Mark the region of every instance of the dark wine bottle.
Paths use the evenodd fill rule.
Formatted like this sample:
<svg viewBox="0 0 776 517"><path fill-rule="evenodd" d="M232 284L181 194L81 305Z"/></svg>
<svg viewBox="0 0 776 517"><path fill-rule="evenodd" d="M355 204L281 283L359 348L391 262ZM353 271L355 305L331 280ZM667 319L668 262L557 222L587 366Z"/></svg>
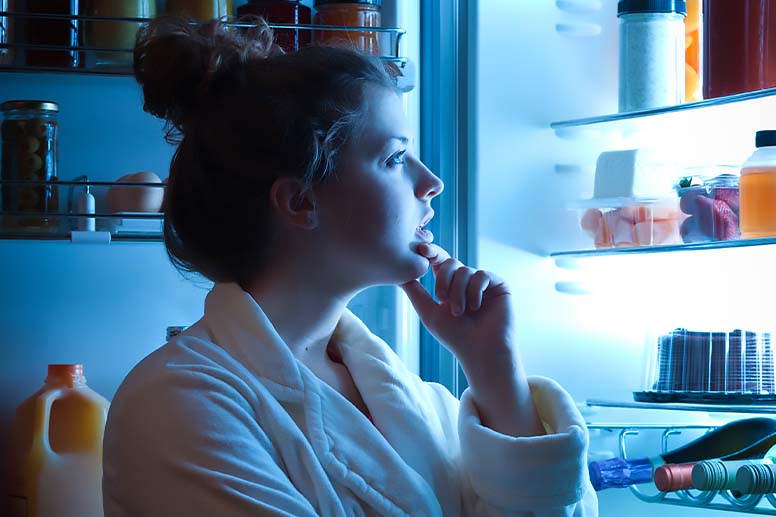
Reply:
<svg viewBox="0 0 776 517"><path fill-rule="evenodd" d="M630 459L615 458L607 460L590 462L589 467L590 480L597 491L614 487L626 487L633 484L653 482L653 471L661 465L687 463L711 459L736 460L762 457L776 442L776 418L758 417L734 421L713 430L681 447L654 457Z"/></svg>

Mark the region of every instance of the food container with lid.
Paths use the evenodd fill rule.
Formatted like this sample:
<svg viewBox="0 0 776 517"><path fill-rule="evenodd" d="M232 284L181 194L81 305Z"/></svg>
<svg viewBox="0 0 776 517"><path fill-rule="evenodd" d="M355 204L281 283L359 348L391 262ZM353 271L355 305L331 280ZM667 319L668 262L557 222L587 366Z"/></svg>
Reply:
<svg viewBox="0 0 776 517"><path fill-rule="evenodd" d="M739 215L739 179L738 168L734 166L697 167L694 174L683 177L676 186L680 201L680 208L684 218L680 230L683 241L687 243L732 240L740 238Z"/></svg>
<svg viewBox="0 0 776 517"><path fill-rule="evenodd" d="M381 12L382 0L315 0L314 5L316 12L314 16L314 24L347 27L381 27ZM378 32L361 31L316 30L313 37L315 43L331 45L352 45L359 49L374 55L380 55Z"/></svg>
<svg viewBox="0 0 776 517"><path fill-rule="evenodd" d="M56 214L58 206L57 191L53 183L57 178L58 113L59 107L56 102L37 100L14 100L1 103L0 108L3 119L0 131L2 138L2 164L0 168L0 177L2 181L2 202L3 226L14 228L22 227L31 228L50 229L56 226Z"/></svg>
<svg viewBox="0 0 776 517"><path fill-rule="evenodd" d="M771 333L747 329L704 329L676 328L648 338L645 383L642 390L634 393L635 400L649 402L746 403L760 401L776 401L776 386L774 380L774 359Z"/></svg>
<svg viewBox="0 0 776 517"><path fill-rule="evenodd" d="M599 156L596 166L594 196L590 199L577 202L572 205L579 215L581 228L596 248L634 247L677 244L682 243L679 228L682 221L677 194L675 188L677 169L661 152L651 149L631 149L604 152Z"/></svg>

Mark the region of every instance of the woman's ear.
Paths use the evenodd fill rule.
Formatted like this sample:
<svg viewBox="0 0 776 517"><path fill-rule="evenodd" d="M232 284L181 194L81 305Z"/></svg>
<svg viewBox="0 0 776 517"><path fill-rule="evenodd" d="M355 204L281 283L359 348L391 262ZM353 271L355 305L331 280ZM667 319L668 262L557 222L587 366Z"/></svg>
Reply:
<svg viewBox="0 0 776 517"><path fill-rule="evenodd" d="M315 197L314 192L305 186L301 180L290 177L280 177L275 179L270 190L270 202L278 217L287 224L306 229L314 229L317 225L317 217Z"/></svg>

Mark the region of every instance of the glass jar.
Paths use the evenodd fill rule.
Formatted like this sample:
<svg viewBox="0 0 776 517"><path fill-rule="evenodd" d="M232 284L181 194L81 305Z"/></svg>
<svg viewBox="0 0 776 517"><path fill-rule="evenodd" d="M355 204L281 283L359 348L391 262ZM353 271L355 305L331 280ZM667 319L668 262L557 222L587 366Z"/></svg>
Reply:
<svg viewBox="0 0 776 517"><path fill-rule="evenodd" d="M131 66L133 58L132 50L135 44L136 34L141 24L136 22L100 20L83 20L82 27L83 44L88 47L131 50L129 52L103 51L85 51L83 58L83 65L88 68L95 68L116 67L125 68ZM86 0L80 2L80 14L85 16L123 18L153 18L156 14L156 0L137 0L117 2L113 0Z"/></svg>
<svg viewBox="0 0 776 517"><path fill-rule="evenodd" d="M679 104L684 101L685 78L685 26L684 19L687 13L686 2L682 0L670 0L663 2L654 2L647 0L620 0L618 4L619 32L619 112L629 112Z"/></svg>
<svg viewBox="0 0 776 517"><path fill-rule="evenodd" d="M55 182L57 176L58 104L50 101L24 100L15 100L2 103L0 107L3 117L0 133L2 137L2 161L0 171L0 177L4 182L29 181L37 183L29 184L4 183L2 187L2 206L4 226L17 227L37 227L46 228L53 227L56 220L50 216L56 213L58 206L55 186L47 182ZM28 217L25 213L33 214Z"/></svg>
<svg viewBox="0 0 776 517"><path fill-rule="evenodd" d="M167 0L166 5L166 13L171 15L182 16L191 19L206 20L231 16L233 11L231 0Z"/></svg>
<svg viewBox="0 0 776 517"><path fill-rule="evenodd" d="M56 49L11 47L14 56L13 63L22 66L34 66L64 68L79 66L79 52L73 48L78 46L78 36L77 23L75 19L30 18L19 16L7 17L9 29L7 40L10 45L29 45L52 46ZM15 13L48 14L74 16L78 15L78 0L8 0L9 11Z"/></svg>
<svg viewBox="0 0 776 517"><path fill-rule="evenodd" d="M703 9L703 94L706 99L762 89L776 87L776 3L772 0L704 0Z"/></svg>
<svg viewBox="0 0 776 517"><path fill-rule="evenodd" d="M382 0L315 0L316 13L314 17L314 23L320 25L326 25L350 27L381 27L381 8ZM314 33L314 42L320 44L351 44L357 48L374 55L379 55L379 42L378 33L366 31L347 31L321 30Z"/></svg>
<svg viewBox="0 0 776 517"><path fill-rule="evenodd" d="M237 7L237 14L238 18L248 15L261 15L269 24L311 24L312 12L310 8L302 4L297 0L251 0L246 4ZM311 30L274 29L276 43L288 53L310 45L311 41Z"/></svg>

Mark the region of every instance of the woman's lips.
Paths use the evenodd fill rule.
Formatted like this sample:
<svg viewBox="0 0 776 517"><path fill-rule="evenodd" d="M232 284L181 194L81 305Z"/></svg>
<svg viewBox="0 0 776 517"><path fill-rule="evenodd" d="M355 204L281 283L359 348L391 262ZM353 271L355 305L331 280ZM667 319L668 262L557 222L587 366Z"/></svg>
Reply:
<svg viewBox="0 0 776 517"><path fill-rule="evenodd" d="M432 232L426 229L420 227L416 229L416 235L420 240L424 242L429 243L433 242L434 237Z"/></svg>

